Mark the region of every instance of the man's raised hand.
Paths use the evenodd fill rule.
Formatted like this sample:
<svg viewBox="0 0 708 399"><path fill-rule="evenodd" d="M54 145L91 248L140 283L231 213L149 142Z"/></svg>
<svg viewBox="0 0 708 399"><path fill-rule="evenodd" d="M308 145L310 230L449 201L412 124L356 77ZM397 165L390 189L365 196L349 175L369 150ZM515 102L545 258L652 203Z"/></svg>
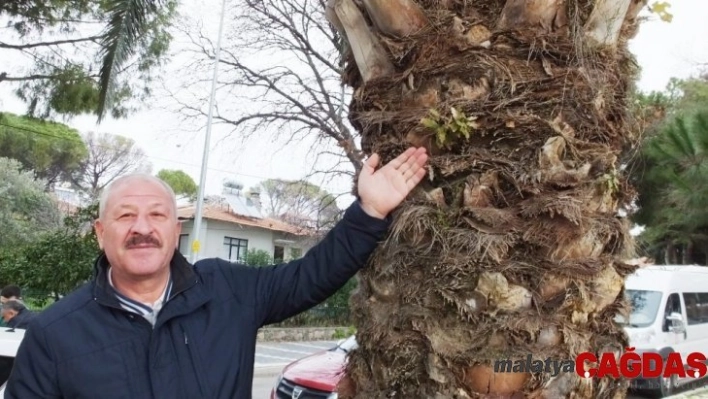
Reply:
<svg viewBox="0 0 708 399"><path fill-rule="evenodd" d="M411 147L392 161L377 170L380 158L377 154L373 154L365 163L358 179L358 191L362 208L370 216L383 219L404 200L409 193L417 186L426 174L425 165L428 159L426 149Z"/></svg>

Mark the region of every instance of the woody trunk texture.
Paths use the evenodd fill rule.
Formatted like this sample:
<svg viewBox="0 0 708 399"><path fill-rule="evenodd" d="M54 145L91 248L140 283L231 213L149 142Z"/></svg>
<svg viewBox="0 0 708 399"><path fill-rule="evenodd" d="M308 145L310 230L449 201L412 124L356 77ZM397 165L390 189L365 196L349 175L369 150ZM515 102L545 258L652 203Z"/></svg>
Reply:
<svg viewBox="0 0 708 399"><path fill-rule="evenodd" d="M347 69L343 80L355 89L349 119L362 135L363 150L381 154L385 163L409 145L426 146L431 154L429 175L415 192L396 212L392 232L360 276L359 288L351 300L360 348L351 354L339 391L339 398L562 398L623 398L627 385L607 379L583 380L573 373L552 374L492 373L496 359L537 358L571 359L581 352L620 352L627 343L625 333L612 319L627 308L623 298L623 281L636 267L623 263L633 252L628 221L617 212L634 198L621 169L622 159L639 135L627 107L637 70L626 43L636 32L639 12L646 3L633 0L434 0L331 0L327 5L327 17L345 39Z"/></svg>

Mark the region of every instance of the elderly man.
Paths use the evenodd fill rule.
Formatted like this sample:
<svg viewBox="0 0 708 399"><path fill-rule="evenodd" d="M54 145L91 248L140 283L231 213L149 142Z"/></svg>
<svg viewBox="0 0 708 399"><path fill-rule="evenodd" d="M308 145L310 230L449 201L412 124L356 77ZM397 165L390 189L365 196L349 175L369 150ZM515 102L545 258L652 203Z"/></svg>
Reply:
<svg viewBox="0 0 708 399"><path fill-rule="evenodd" d="M302 258L286 264L262 268L249 268L218 259L204 259L191 265L175 250L180 232L173 192L162 181L150 176L129 176L117 180L104 191L95 228L103 253L95 262L95 279L36 316L20 347L4 398L100 398L239 399L251 397L257 329L265 325L281 321L320 303L333 294L363 267L385 233L390 223L388 215L424 177L427 155L424 149L411 148L378 170L379 157L375 154L367 160L358 180L358 200L348 208L342 220Z"/></svg>
<svg viewBox="0 0 708 399"><path fill-rule="evenodd" d="M0 292L0 303L4 304L10 300L14 300L22 302L22 296L20 287L16 285L6 285ZM3 317L0 321L0 327L5 327L8 325Z"/></svg>
<svg viewBox="0 0 708 399"><path fill-rule="evenodd" d="M2 318L6 324L7 327L23 329L26 329L30 322L36 315L20 301L12 299L7 301L2 304Z"/></svg>

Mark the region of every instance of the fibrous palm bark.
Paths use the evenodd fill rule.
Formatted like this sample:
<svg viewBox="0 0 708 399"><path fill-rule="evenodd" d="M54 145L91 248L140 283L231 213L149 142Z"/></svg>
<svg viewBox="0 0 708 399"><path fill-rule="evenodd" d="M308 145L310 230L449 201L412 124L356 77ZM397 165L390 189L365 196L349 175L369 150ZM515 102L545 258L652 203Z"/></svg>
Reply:
<svg viewBox="0 0 708 399"><path fill-rule="evenodd" d="M634 125L626 107L637 69L625 42L637 31L637 16L645 2L632 0L330 0L326 15L348 42L346 82L355 88L349 118L362 135L362 147L367 153L378 152L386 162L410 145L427 146L431 157L428 177L397 211L391 233L361 274L359 287L351 299L360 348L351 354L339 390L339 398L466 398L470 397L589 398L620 397L626 392L626 383L609 379L582 379L574 373L492 373L496 359L572 359L581 352L620 352L628 344L622 328L612 320L624 309L623 280L636 267L624 263L633 247L626 220L617 213L633 196L621 171L620 156L634 143Z"/></svg>

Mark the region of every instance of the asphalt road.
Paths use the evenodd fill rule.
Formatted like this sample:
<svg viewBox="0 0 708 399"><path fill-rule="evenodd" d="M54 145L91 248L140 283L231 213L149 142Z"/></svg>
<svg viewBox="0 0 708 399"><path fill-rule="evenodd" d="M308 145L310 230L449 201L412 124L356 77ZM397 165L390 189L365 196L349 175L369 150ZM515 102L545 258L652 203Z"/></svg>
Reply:
<svg viewBox="0 0 708 399"><path fill-rule="evenodd" d="M280 369L279 367L277 372L274 370L265 374L256 374L254 378L253 384L252 395L252 399L269 399L270 392L274 385L276 379Z"/></svg>
<svg viewBox="0 0 708 399"><path fill-rule="evenodd" d="M261 367L280 365L285 365L299 359L320 351L332 348L338 344L336 340L332 341L296 342L276 342L258 343L256 347L256 351L255 368Z"/></svg>

